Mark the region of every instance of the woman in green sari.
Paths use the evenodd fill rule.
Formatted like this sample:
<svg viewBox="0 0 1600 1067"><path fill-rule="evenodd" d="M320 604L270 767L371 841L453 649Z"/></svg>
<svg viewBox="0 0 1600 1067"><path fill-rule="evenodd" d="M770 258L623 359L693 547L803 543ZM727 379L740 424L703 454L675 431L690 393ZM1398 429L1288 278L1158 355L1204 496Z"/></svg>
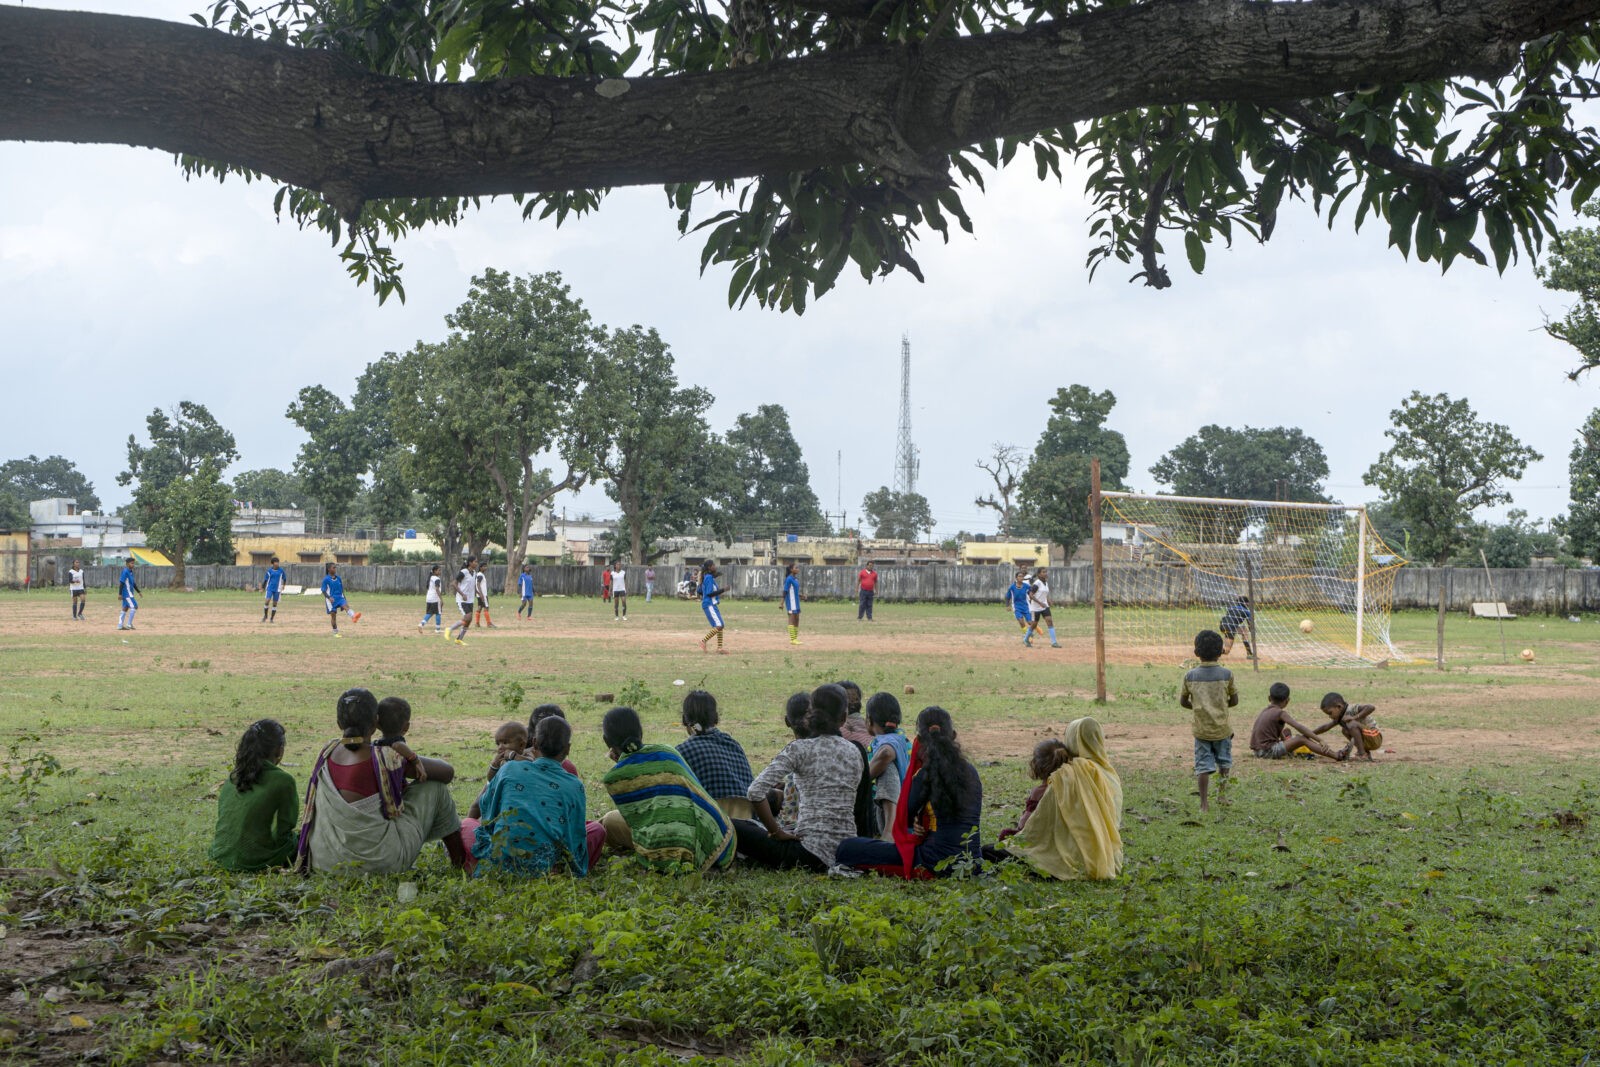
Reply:
<svg viewBox="0 0 1600 1067"><path fill-rule="evenodd" d="M604 785L617 809L601 817L607 833L607 845L617 851L631 852L644 864L657 869L706 871L730 865L734 857L736 838L731 823L676 750L666 745L644 745L640 719L632 707L617 707L606 713L601 731L616 765L604 776Z"/></svg>

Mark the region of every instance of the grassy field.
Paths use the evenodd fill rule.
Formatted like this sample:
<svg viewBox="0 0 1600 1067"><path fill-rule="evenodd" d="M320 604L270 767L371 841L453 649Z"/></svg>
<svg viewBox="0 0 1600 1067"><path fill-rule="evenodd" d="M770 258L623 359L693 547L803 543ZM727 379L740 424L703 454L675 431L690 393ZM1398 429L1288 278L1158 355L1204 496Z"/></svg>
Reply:
<svg viewBox="0 0 1600 1067"><path fill-rule="evenodd" d="M789 647L776 603L727 601L729 655L701 654L697 605L636 597L625 625L597 601L542 599L530 624L499 600L498 628L457 647L415 627L421 604L394 598L356 598L365 618L332 640L317 598L295 598L266 626L253 595L152 592L132 633L117 633L113 598L95 594L85 623L69 621L65 595L0 594L0 801L11 814L0 847L0 1059L111 1062L381 1063L674 1062L701 1057L756 1063L1570 1063L1600 1062L1600 934L1596 934L1600 624L1535 617L1507 623L1508 664L1494 623L1450 618L1445 671L1434 669L1432 615L1397 616L1396 643L1424 661L1377 670L1251 669L1232 662L1245 695L1233 725L1243 734L1272 680L1294 687L1292 711L1308 723L1324 690L1378 704L1387 748L1373 765L1241 762L1228 806L1201 818L1191 789L1189 716L1175 705L1186 647L1160 661L1113 664L1110 704L1096 709L1087 612L1057 612L1064 648L1024 649L1004 608L883 604L869 626L846 604L807 604L800 648ZM996 876L929 886L751 873L671 880L614 860L590 880L461 881L432 847L411 875L358 881L222 874L205 863L217 791L243 725L270 714L289 730L288 769L303 781L316 748L334 735L333 700L348 685L408 697L416 710L413 746L454 762L463 810L480 787L494 726L548 699L565 705L595 814L604 809L601 693L640 708L650 741L676 742L683 688L707 687L758 767L782 744L781 703L790 692L843 677L950 709L985 782L987 837L1016 818L1031 745L1084 713L1099 715L1126 787L1127 873L1111 884L1055 884L1010 868Z"/></svg>

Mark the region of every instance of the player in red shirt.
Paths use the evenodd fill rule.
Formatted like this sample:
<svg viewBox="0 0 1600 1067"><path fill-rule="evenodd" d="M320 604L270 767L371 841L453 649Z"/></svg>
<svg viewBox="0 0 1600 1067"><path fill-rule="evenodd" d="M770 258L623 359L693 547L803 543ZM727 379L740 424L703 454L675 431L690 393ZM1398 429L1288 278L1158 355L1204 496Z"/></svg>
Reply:
<svg viewBox="0 0 1600 1067"><path fill-rule="evenodd" d="M872 621L873 615L873 605L878 574L869 560L858 574L859 599L858 606L858 621L864 618L868 621Z"/></svg>

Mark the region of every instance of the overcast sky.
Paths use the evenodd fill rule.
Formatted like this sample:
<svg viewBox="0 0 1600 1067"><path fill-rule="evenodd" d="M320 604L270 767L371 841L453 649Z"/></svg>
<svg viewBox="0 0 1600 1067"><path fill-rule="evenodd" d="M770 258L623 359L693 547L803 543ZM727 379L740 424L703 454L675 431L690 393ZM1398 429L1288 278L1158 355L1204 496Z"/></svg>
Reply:
<svg viewBox="0 0 1600 1067"><path fill-rule="evenodd" d="M1331 232L1308 211L1286 207L1271 244L1211 248L1205 276L1189 274L1180 245L1169 262L1175 286L1160 292L1126 282L1133 269L1113 263L1086 277L1087 210L1079 179L1039 184L1029 159L965 195L977 231L942 244L931 234L918 251L927 284L900 273L868 285L852 272L803 316L726 306L727 270L698 274L700 243L681 239L659 188L616 191L597 215L562 226L525 222L510 202L487 207L458 228L427 231L400 244L408 302L384 305L348 280L326 236L274 220L271 186L184 180L170 156L134 148L0 143L0 351L14 392L0 426L0 458L58 453L75 460L111 508L129 499L114 477L126 464L125 442L153 408L200 401L236 436L242 460L229 471L291 466L303 437L283 413L302 386L319 383L346 397L369 360L444 335L443 316L463 300L470 277L488 267L519 273L559 270L600 323L655 326L674 349L681 381L711 389L715 430L766 402L786 406L825 509L858 518L863 495L893 481L901 332L911 335L913 429L938 536L995 527L972 498L989 487L974 464L996 440L1033 447L1056 388L1076 383L1113 391L1119 401L1109 423L1128 437L1135 487L1158 489L1147 468L1201 425L1300 426L1327 450L1332 498L1356 504L1376 497L1360 478L1385 445L1390 412L1413 388L1468 398L1481 417L1504 423L1545 456L1513 490L1516 505L1540 519L1564 512L1568 498L1567 456L1580 423L1600 402L1600 378L1567 381L1576 354L1539 329L1564 309L1562 295L1543 290L1526 261L1502 275L1462 262L1447 275L1387 248L1381 225L1353 235L1344 216ZM56 5L183 20L200 0L133 0ZM600 490L565 499L569 512L617 513Z"/></svg>

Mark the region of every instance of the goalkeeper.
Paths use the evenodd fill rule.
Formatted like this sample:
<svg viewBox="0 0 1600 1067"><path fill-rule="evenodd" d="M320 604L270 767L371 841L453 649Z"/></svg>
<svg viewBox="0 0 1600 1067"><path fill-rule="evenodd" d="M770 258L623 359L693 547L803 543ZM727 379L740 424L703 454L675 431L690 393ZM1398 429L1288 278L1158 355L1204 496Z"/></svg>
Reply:
<svg viewBox="0 0 1600 1067"><path fill-rule="evenodd" d="M1250 630L1253 614L1248 596L1240 596L1226 611L1220 620L1218 628L1224 640L1222 655L1230 654L1236 636L1242 640L1248 657L1255 659L1255 653L1250 638Z"/></svg>

